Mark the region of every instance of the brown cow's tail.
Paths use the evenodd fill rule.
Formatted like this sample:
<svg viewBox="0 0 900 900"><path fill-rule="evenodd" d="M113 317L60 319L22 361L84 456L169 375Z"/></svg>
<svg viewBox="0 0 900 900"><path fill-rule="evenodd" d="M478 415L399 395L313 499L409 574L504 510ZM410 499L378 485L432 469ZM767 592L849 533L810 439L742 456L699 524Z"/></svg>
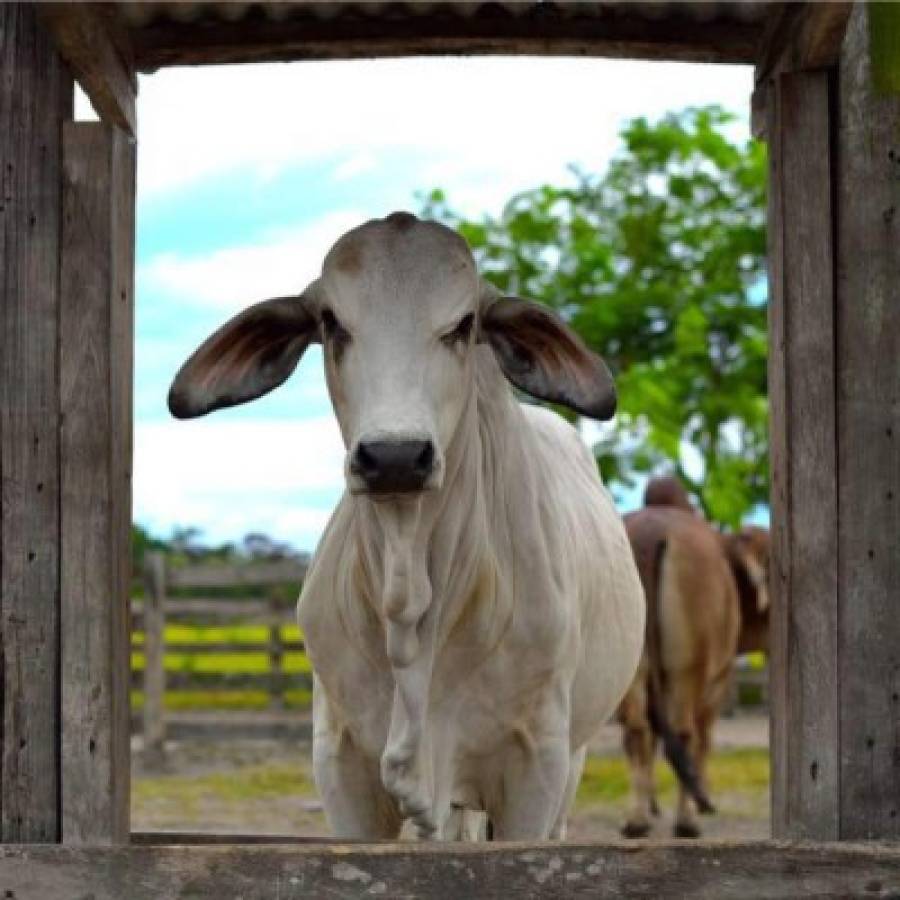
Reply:
<svg viewBox="0 0 900 900"><path fill-rule="evenodd" d="M648 718L653 732L661 739L665 756L683 787L696 802L700 813L711 813L715 810L701 783L693 760L683 740L673 732L666 716L664 691L665 675L663 669L659 606L663 563L667 547L666 540L659 542L656 548L652 583L647 585L647 644L649 671L647 698Z"/></svg>

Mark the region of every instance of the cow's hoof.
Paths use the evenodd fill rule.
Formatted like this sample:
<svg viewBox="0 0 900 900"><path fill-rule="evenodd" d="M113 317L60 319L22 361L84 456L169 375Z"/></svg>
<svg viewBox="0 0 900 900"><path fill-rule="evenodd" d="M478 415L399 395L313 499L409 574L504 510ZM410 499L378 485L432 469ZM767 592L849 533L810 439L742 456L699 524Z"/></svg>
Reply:
<svg viewBox="0 0 900 900"><path fill-rule="evenodd" d="M676 822L673 828L673 833L674 837L679 838L695 839L700 837L701 833L700 828L696 825L692 823L680 822Z"/></svg>
<svg viewBox="0 0 900 900"><path fill-rule="evenodd" d="M622 836L629 839L636 839L645 837L650 833L651 827L649 823L643 823L627 822L621 830Z"/></svg>

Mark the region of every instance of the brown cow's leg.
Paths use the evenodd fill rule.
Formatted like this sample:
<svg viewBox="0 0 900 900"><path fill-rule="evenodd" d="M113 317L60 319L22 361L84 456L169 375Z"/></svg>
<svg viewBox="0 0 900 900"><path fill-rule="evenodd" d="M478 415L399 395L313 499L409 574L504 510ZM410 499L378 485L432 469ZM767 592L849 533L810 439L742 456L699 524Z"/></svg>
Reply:
<svg viewBox="0 0 900 900"><path fill-rule="evenodd" d="M698 711L697 718L697 726L698 742L696 762L700 782L707 796L711 795L708 774L708 759L712 743L712 729L727 695L731 681L731 666L713 682L707 694L707 698Z"/></svg>
<svg viewBox="0 0 900 900"><path fill-rule="evenodd" d="M630 771L632 802L631 810L622 831L623 836L633 838L646 836L651 828L651 816L655 804L653 774L656 739L651 729L647 714L647 703L646 686L639 675L622 702L619 711L619 717L623 727L623 745Z"/></svg>
<svg viewBox="0 0 900 900"><path fill-rule="evenodd" d="M670 719L673 728L683 743L695 766L698 762L699 738L696 724L694 699L697 690L690 677L674 678L671 688ZM693 799L680 783L673 831L674 837L689 838L699 837L701 833L697 820L696 806Z"/></svg>
<svg viewBox="0 0 900 900"><path fill-rule="evenodd" d="M649 727L625 728L624 739L624 746L630 769L632 796L632 807L622 831L623 836L633 838L646 836L651 828L651 818L655 801L654 795L653 768L655 745L655 737Z"/></svg>

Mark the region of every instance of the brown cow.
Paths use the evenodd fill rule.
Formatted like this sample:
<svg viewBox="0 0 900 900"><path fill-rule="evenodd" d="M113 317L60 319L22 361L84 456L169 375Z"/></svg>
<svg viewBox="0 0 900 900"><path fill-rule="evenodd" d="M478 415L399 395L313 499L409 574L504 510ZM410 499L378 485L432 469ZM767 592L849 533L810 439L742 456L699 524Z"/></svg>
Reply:
<svg viewBox="0 0 900 900"><path fill-rule="evenodd" d="M695 811L712 812L708 797L706 762L710 747L711 728L727 692L736 654L765 646L769 598L765 587L769 534L761 528L747 528L734 535L721 535L694 512L680 483L673 479L655 479L646 487L645 508L624 517L648 603L646 648L639 670L617 713L624 730L624 745L631 772L633 805L622 834L629 837L645 836L650 830L651 812L655 812L653 764L658 739L662 739L664 750L680 781L673 834L680 837L695 837L700 834Z"/></svg>

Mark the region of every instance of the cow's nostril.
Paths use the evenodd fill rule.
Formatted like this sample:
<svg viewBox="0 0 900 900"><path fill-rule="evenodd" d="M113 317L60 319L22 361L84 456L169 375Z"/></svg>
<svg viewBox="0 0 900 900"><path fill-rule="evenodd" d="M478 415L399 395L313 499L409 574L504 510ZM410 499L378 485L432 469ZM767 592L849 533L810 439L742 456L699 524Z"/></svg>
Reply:
<svg viewBox="0 0 900 900"><path fill-rule="evenodd" d="M353 468L357 470L360 474L373 473L378 470L378 462L376 458L364 443L360 443L357 448L353 462Z"/></svg>
<svg viewBox="0 0 900 900"><path fill-rule="evenodd" d="M433 466L434 460L434 448L431 441L426 441L417 456L415 462L415 469L419 472L426 474L430 472Z"/></svg>

